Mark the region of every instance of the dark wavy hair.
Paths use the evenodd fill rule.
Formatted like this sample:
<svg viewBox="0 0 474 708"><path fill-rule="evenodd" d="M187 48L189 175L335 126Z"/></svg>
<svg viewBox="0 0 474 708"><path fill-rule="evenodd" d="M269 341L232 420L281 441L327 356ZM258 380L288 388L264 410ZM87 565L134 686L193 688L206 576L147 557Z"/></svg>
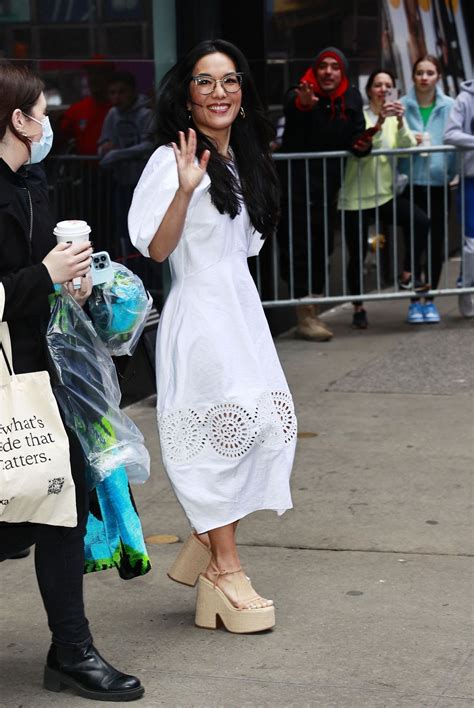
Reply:
<svg viewBox="0 0 474 708"><path fill-rule="evenodd" d="M365 89L367 97L370 99L369 92L372 86L377 75L383 73L388 75L392 79L393 87L396 87L396 80L395 76L392 71L384 68L378 68L371 73L368 78Z"/></svg>
<svg viewBox="0 0 474 708"><path fill-rule="evenodd" d="M207 170L211 181L210 194L213 203L220 213L230 215L232 219L240 212L242 198L246 206L252 225L266 237L274 232L278 223L280 190L279 183L269 147L274 131L265 114L250 73L248 63L241 51L231 43L220 39L203 41L194 48L165 75L159 86L156 105L158 145L166 145L172 142L179 144L178 131L186 132L190 126L197 131L197 157L201 156L204 150L209 149L211 154ZM225 54L234 62L237 72L242 72L242 106L245 112L245 119L239 114L231 127L230 144L235 157L240 183L218 151L214 141L198 130L189 116L187 105L190 99L190 85L195 65L204 56L218 52Z"/></svg>

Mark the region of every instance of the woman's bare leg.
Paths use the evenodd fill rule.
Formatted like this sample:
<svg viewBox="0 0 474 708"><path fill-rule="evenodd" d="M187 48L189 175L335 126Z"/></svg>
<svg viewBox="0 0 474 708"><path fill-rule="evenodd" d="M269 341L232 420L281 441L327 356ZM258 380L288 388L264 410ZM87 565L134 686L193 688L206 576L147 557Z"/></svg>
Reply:
<svg viewBox="0 0 474 708"><path fill-rule="evenodd" d="M240 560L235 540L235 534L238 521L215 529L208 532L213 557L205 573L206 577L214 582L216 581L216 570L223 571L237 571L241 566ZM217 576L217 585L235 606L242 607L252 606L258 608L270 606L273 602L258 596L244 572L242 568L237 572L232 572L228 575Z"/></svg>
<svg viewBox="0 0 474 708"><path fill-rule="evenodd" d="M211 547L211 543L209 538L209 534L207 532L199 534L198 534L194 531L195 534L201 542L205 545L210 548ZM239 523L239 519L231 524L233 528L234 534L234 536L236 536L237 528Z"/></svg>
<svg viewBox="0 0 474 708"><path fill-rule="evenodd" d="M199 540L200 541L209 548L210 548L210 540L208 534L208 533L197 534L195 531L193 533L196 535Z"/></svg>
<svg viewBox="0 0 474 708"><path fill-rule="evenodd" d="M194 531L194 533L203 544L209 548L211 547L211 542L208 533L196 533L196 531ZM233 522L233 523L229 525L232 526L234 530L234 538L237 534L237 527L239 524L239 520Z"/></svg>

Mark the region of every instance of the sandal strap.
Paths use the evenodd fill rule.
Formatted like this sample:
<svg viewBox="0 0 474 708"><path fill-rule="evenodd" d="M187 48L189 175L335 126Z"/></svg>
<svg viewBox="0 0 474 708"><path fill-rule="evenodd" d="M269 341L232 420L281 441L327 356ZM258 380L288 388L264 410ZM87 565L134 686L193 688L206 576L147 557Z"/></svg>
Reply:
<svg viewBox="0 0 474 708"><path fill-rule="evenodd" d="M232 570L221 570L213 563L212 571L215 576L213 583L214 587L217 587L218 579L223 576L228 575L235 574L242 571L242 567ZM247 607L257 601L264 600L260 595L256 594L250 598L246 599L243 604ZM249 582L249 579L246 575L246 578ZM245 608L240 609L246 609Z"/></svg>
<svg viewBox="0 0 474 708"><path fill-rule="evenodd" d="M213 567L212 573L213 572L215 574L214 585L216 588L219 577L234 574L239 572L243 569L240 567L234 570L222 570L218 569L215 565L215 571Z"/></svg>

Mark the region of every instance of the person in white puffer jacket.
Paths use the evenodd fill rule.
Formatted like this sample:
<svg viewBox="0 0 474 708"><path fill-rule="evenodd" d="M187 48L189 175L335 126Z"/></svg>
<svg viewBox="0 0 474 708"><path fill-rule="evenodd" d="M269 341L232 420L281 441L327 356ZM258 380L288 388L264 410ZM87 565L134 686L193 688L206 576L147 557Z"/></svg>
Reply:
<svg viewBox="0 0 474 708"><path fill-rule="evenodd" d="M460 287L474 287L474 281L474 79L462 83L460 92L451 111L444 134L444 142L461 147L470 148L463 156L464 166L463 172L464 192L464 231L463 238L462 271L459 282ZM462 315L466 317L474 317L474 293L467 293L459 296L459 308ZM462 194L461 188L458 194ZM460 220L462 215L460 209Z"/></svg>

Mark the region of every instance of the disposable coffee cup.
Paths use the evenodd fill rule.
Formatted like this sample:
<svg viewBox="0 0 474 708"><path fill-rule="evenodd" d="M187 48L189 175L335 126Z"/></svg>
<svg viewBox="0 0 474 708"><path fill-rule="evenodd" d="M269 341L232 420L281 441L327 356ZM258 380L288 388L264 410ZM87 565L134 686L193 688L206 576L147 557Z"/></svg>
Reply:
<svg viewBox="0 0 474 708"><path fill-rule="evenodd" d="M429 132L423 132L422 135L422 139L421 146L426 147L430 147L431 145L431 136ZM421 153L420 153L422 157L428 157L429 153L425 152Z"/></svg>
<svg viewBox="0 0 474 708"><path fill-rule="evenodd" d="M89 236L91 229L87 222L82 220L65 220L57 223L53 231L58 243L68 243L73 244L85 242L89 240ZM79 277L73 279L73 289L80 289L81 285L81 278Z"/></svg>

